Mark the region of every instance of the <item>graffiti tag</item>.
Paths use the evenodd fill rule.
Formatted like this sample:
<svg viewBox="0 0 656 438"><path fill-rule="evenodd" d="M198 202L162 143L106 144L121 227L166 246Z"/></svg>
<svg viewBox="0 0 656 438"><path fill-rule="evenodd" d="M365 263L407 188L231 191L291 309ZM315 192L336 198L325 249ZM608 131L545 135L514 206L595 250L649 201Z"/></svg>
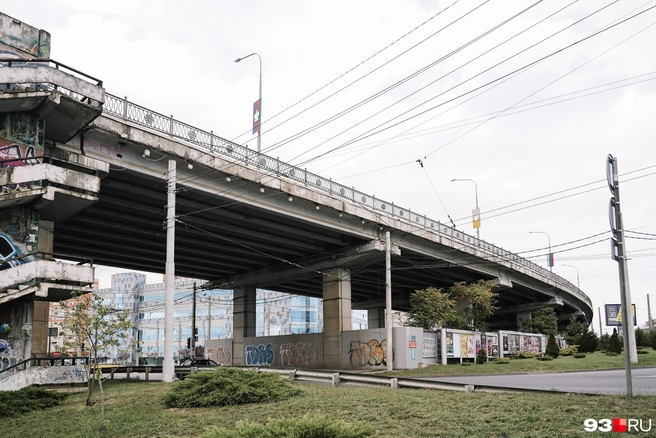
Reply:
<svg viewBox="0 0 656 438"><path fill-rule="evenodd" d="M56 381L75 381L82 382L86 381L86 370L78 368L73 368L75 369L65 371L59 376L54 379Z"/></svg>
<svg viewBox="0 0 656 438"><path fill-rule="evenodd" d="M228 366L232 365L232 358L231 349L228 347L220 347L216 349L206 348L207 358L212 359L219 364L224 366Z"/></svg>
<svg viewBox="0 0 656 438"><path fill-rule="evenodd" d="M15 167L38 164L41 162L37 157L37 150L32 146L26 146L13 143L7 145L7 144L0 146L0 168Z"/></svg>
<svg viewBox="0 0 656 438"><path fill-rule="evenodd" d="M376 339L372 339L366 343L358 341L353 341L350 343L349 356L350 363L352 367L363 367L367 365L377 366L386 365L387 361L386 351L387 341L386 339L380 342Z"/></svg>
<svg viewBox="0 0 656 438"><path fill-rule="evenodd" d="M316 354L310 342L298 342L300 343L293 344L289 343L281 345L280 350L281 365L284 367L287 366L309 366L314 364L316 360Z"/></svg>
<svg viewBox="0 0 656 438"><path fill-rule="evenodd" d="M274 356L273 347L271 343L265 344L267 345L262 344L258 345L249 345L245 347L246 365L251 366L272 365L274 360Z"/></svg>

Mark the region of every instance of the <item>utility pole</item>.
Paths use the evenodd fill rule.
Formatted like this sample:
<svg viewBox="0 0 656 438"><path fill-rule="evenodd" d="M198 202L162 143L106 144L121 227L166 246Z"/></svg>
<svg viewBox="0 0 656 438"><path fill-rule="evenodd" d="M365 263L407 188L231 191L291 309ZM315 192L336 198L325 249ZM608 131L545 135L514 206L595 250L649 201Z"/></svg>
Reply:
<svg viewBox="0 0 656 438"><path fill-rule="evenodd" d="M391 234L389 230L386 233L386 323L385 321L387 342L386 349L386 367L387 371L393 371L393 365L392 318L392 305L391 282Z"/></svg>
<svg viewBox="0 0 656 438"><path fill-rule="evenodd" d="M602 320L600 307L598 307L599 324L600 332L600 338L603 334L602 325Z"/></svg>
<svg viewBox="0 0 656 438"><path fill-rule="evenodd" d="M191 338L190 343L192 352L190 357L195 358L196 326L196 306L197 288L196 283L194 280L193 287L192 313L192 323Z"/></svg>
<svg viewBox="0 0 656 438"><path fill-rule="evenodd" d="M175 215L176 193L176 164L175 160L169 160L168 165L167 217L166 224L166 240L165 291L165 338L162 380L165 382L172 382L174 378L173 341L174 305L175 251Z"/></svg>
<svg viewBox="0 0 656 438"><path fill-rule="evenodd" d="M647 294L647 298L648 316L648 325L650 332L651 333L653 329L653 322L651 314L650 301L649 294Z"/></svg>
<svg viewBox="0 0 656 438"><path fill-rule="evenodd" d="M611 228L614 235L611 241L612 245L612 252L611 257L618 262L623 326L623 334L627 388L627 396L633 397L631 371L631 363L638 363L637 358L630 291L623 221L621 209L617 161L611 154L607 159L607 180L612 196L610 200L610 206L609 216Z"/></svg>
<svg viewBox="0 0 656 438"><path fill-rule="evenodd" d="M211 338L211 319L212 315L211 313L212 307L212 303L211 296L207 295L208 301L208 326L207 331L208 329L207 335L207 339L210 340ZM207 349L207 344L206 347Z"/></svg>

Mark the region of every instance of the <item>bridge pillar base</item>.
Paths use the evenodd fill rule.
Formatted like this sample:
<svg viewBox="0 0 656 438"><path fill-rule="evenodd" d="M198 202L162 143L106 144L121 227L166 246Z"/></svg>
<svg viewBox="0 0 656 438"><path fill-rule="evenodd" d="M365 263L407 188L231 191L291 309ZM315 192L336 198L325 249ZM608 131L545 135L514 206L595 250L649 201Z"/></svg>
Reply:
<svg viewBox="0 0 656 438"><path fill-rule="evenodd" d="M340 268L329 270L327 275L323 277L323 315L324 321L323 344L324 368L340 369L341 364L341 356L344 351L342 343L342 332L345 330L351 330L351 275L349 270Z"/></svg>
<svg viewBox="0 0 656 438"><path fill-rule="evenodd" d="M385 308L380 307L378 308L372 308L368 309L368 329L381 328L385 328Z"/></svg>
<svg viewBox="0 0 656 438"><path fill-rule="evenodd" d="M244 338L256 336L256 287L252 286L242 286L234 289L233 302L233 364L236 366L246 366Z"/></svg>

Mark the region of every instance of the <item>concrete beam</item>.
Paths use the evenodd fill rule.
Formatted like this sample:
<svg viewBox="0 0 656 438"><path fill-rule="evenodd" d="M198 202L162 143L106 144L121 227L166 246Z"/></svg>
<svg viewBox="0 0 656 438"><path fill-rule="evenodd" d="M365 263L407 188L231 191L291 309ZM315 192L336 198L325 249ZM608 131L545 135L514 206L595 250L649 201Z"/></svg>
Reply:
<svg viewBox="0 0 656 438"><path fill-rule="evenodd" d="M380 240L375 240L362 245L333 254L318 260L303 260L302 266L287 264L245 274L212 281L212 287L223 288L231 288L249 285L274 284L283 281L287 282L296 277L306 277L312 275L320 275L324 271L341 267L350 268L368 264L385 253L385 243ZM392 246L392 255L400 255L401 251L397 245Z"/></svg>
<svg viewBox="0 0 656 438"><path fill-rule="evenodd" d="M530 312L546 307L562 307L564 304L563 300L559 298L554 298L547 301L542 302L538 302L507 307L497 310L494 315L500 315L518 313L526 312Z"/></svg>

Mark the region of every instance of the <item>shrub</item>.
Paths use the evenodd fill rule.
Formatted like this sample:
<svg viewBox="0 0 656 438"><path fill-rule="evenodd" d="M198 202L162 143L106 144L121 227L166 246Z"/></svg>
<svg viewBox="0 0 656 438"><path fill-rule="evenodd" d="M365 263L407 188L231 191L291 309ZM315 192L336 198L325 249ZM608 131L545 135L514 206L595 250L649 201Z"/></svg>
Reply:
<svg viewBox="0 0 656 438"><path fill-rule="evenodd" d="M575 355L574 353L574 358L585 358L586 356L586 354L584 353L576 353Z"/></svg>
<svg viewBox="0 0 656 438"><path fill-rule="evenodd" d="M487 354L486 350L482 349L480 350L479 350L476 356L476 363L479 364L483 364L487 362Z"/></svg>
<svg viewBox="0 0 656 438"><path fill-rule="evenodd" d="M314 438L362 438L372 436L374 432L369 426L344 422L343 420L335 420L324 417L305 417L298 419L282 419L270 420L265 424L261 424L243 421L236 422L236 429L216 428L205 434L204 438L293 438L303 437Z"/></svg>
<svg viewBox="0 0 656 438"><path fill-rule="evenodd" d="M649 333L648 338L648 342L650 346L651 344L652 349L656 350L656 330L651 330Z"/></svg>
<svg viewBox="0 0 656 438"><path fill-rule="evenodd" d="M2 406L2 418L17 416L31 411L47 409L58 405L66 398L67 394L50 391L32 387L26 387L16 391L0 391L0 406Z"/></svg>
<svg viewBox="0 0 656 438"><path fill-rule="evenodd" d="M268 373L257 373L253 371L243 371L239 369L222 367L210 372L194 373L183 381L176 382L165 396L164 401L167 407L171 408L175 407L180 408L236 405L254 403L263 403L287 399L300 393L299 389L292 386L292 384L276 374Z"/></svg>
<svg viewBox="0 0 656 438"><path fill-rule="evenodd" d="M560 355L565 356L570 356L574 354L578 353L578 346L574 345L571 345L559 351L559 353Z"/></svg>
<svg viewBox="0 0 656 438"><path fill-rule="evenodd" d="M581 335L580 344L578 348L578 352L584 353L589 352L594 352L597 348L599 344L599 340L594 332L586 329Z"/></svg>
<svg viewBox="0 0 656 438"><path fill-rule="evenodd" d="M546 354L554 358L558 357L560 353L555 336L552 334L549 335L547 346L546 349Z"/></svg>
<svg viewBox="0 0 656 438"><path fill-rule="evenodd" d="M649 343L648 334L640 328L638 326L634 331L636 345L637 347L641 347L648 346Z"/></svg>
<svg viewBox="0 0 656 438"><path fill-rule="evenodd" d="M609 341L608 350L609 352L613 352L617 354L621 353L623 349L618 333L616 329L613 329L613 333L610 338Z"/></svg>
<svg viewBox="0 0 656 438"><path fill-rule="evenodd" d="M608 356L618 356L618 354L614 352L608 351L610 352L606 352L605 355Z"/></svg>
<svg viewBox="0 0 656 438"><path fill-rule="evenodd" d="M637 350L637 354L647 354L650 352L646 350L644 350L640 349L642 350Z"/></svg>
<svg viewBox="0 0 656 438"><path fill-rule="evenodd" d="M521 352L515 356L515 358L522 359L527 359L536 357L537 356L533 353L529 352Z"/></svg>
<svg viewBox="0 0 656 438"><path fill-rule="evenodd" d="M510 363L510 359L506 358L496 358L498 359L494 359L492 362L496 364L508 364Z"/></svg>
<svg viewBox="0 0 656 438"><path fill-rule="evenodd" d="M544 361L552 361L554 358L550 356L546 355L545 356L541 356L537 357L537 360Z"/></svg>

